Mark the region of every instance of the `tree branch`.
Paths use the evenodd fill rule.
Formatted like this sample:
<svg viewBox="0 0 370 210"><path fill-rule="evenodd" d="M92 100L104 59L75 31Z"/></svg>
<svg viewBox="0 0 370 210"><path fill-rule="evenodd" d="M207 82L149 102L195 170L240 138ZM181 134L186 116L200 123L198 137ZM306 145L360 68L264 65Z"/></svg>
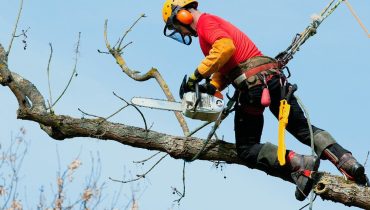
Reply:
<svg viewBox="0 0 370 210"><path fill-rule="evenodd" d="M13 29L12 37L9 44L8 49L7 53L6 51L6 56L8 57L10 53L13 42L15 37L16 37L16 33L20 17L22 12L23 6L23 0L21 0L20 3L20 5L17 17L16 22L14 26L14 31Z"/></svg>
<svg viewBox="0 0 370 210"><path fill-rule="evenodd" d="M347 206L354 206L359 207L365 209L370 209L370 187L365 187L355 184L351 181L346 181L341 177L335 176L325 173L321 173L314 188L314 192L318 195L323 199L341 203Z"/></svg>
<svg viewBox="0 0 370 210"><path fill-rule="evenodd" d="M57 115L47 112L44 99L38 90L32 83L21 76L8 70L6 52L0 43L0 83L4 86L8 86L18 100L19 106L17 117L20 119L33 121L39 123L42 129L51 137L58 140L63 140L68 138L83 137L90 137L99 139L110 140L134 147L164 152L176 159L191 160L203 146L204 140L193 137L186 137L174 136L127 125L105 121L98 119L80 119L65 115ZM326 173L318 173L313 191L324 199L342 203L348 206L354 206L366 209L370 209L370 191L369 187L359 186L351 181L347 181L340 177L331 175ZM234 144L219 140L207 144L199 158L200 160L215 161L222 161L231 164L236 164L246 166L245 162L238 158L235 146ZM106 42L110 52L116 59L123 71L140 81L150 78L154 75L160 75L157 71L153 69L146 74L141 76L128 69L123 59L119 53L109 47L109 43Z"/></svg>
<svg viewBox="0 0 370 210"><path fill-rule="evenodd" d="M124 60L122 56L121 48L112 48L108 40L107 35L107 26L108 20L106 20L105 23L104 35L106 46L109 52L115 59L117 63L125 74L129 76L131 78L137 81L146 81L150 79L155 79L165 94L167 98L167 100L171 101L175 101L175 100L168 86L163 78L159 72L156 68L153 68L146 73L142 75L139 75L137 71L134 71L129 68ZM174 112L178 121L179 121L181 127L185 135L189 134L189 130L186 122L182 114L178 112ZM124 38L131 29L132 27L125 33ZM118 42L122 43L122 39ZM138 23L137 22L136 20L134 24ZM139 19L143 16L144 15L142 15Z"/></svg>

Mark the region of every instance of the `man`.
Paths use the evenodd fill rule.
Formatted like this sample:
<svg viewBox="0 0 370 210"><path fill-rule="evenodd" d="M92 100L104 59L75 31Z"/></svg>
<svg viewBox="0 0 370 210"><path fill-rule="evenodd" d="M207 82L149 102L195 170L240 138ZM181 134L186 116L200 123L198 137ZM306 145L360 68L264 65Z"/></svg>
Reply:
<svg viewBox="0 0 370 210"><path fill-rule="evenodd" d="M243 159L248 167L258 169L296 184L296 191L295 195L298 200L304 200L311 190L313 183L311 174L319 168L319 159L313 156L300 155L291 150L287 150L285 159L286 165L280 166L277 159L277 146L270 143L260 143L264 120L263 113L265 106L269 106L271 112L278 118L280 100L285 97L284 86L290 86L280 68L279 64L275 59L265 56L261 52L249 38L235 26L219 17L197 11L198 2L194 0L166 0L163 7L163 18L165 22L164 35L187 45L191 44L192 37L198 37L200 45L205 57L187 81L187 88L193 91L194 85L204 79L211 79L206 85L206 92L213 94L216 90L221 91L231 83L239 93L235 114L235 133L238 156ZM340 146L328 132L312 125L314 136L314 145L316 154L322 159L328 159L349 179L363 185L367 184L367 178L363 167L352 155L349 151ZM290 101L291 109L289 117L289 123L286 128L293 136L306 145L310 145L310 134L308 124L303 112L293 94ZM267 88L272 99L270 104L261 103L262 91Z"/></svg>

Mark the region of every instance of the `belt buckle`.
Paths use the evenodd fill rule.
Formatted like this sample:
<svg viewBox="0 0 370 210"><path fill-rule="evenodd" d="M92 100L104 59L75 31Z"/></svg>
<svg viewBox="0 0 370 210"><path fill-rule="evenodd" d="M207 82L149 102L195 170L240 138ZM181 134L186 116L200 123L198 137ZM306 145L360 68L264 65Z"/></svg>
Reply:
<svg viewBox="0 0 370 210"><path fill-rule="evenodd" d="M236 85L236 86L240 86L243 82L247 80L247 78L245 74L243 73L235 79L234 82Z"/></svg>

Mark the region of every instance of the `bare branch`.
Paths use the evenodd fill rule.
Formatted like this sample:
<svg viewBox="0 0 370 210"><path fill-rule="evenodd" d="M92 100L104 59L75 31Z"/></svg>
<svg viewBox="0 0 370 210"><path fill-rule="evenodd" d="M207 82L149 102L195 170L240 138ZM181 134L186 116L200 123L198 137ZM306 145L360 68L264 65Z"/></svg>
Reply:
<svg viewBox="0 0 370 210"><path fill-rule="evenodd" d="M147 174L151 172L163 159L169 155L167 154L166 154L160 158L148 171L143 174L136 175L137 177L137 178L125 181L113 179L114 178L109 177L109 179L115 182L126 183L138 181L140 179L145 178Z"/></svg>
<svg viewBox="0 0 370 210"><path fill-rule="evenodd" d="M142 164L147 161L151 159L161 153L162 152L156 152L156 153L148 158L145 159L140 161L133 161L133 163Z"/></svg>
<svg viewBox="0 0 370 210"><path fill-rule="evenodd" d="M50 100L49 107L50 111L53 111L51 105L52 104L53 104L51 89L50 76L50 66L53 53L53 48L51 43L49 43L50 49L50 54L47 67L47 75L48 81L49 97L49 102Z"/></svg>
<svg viewBox="0 0 370 210"><path fill-rule="evenodd" d="M79 32L78 36L78 40L76 45L75 56L75 61L71 76L70 77L70 78L65 88L60 95L52 105L50 109L52 109L57 103L65 93L71 83L72 80L74 76L77 76L77 71L76 71L78 60L79 50L80 44L80 40L81 32Z"/></svg>
<svg viewBox="0 0 370 210"><path fill-rule="evenodd" d="M26 30L22 30L22 33L18 35L15 35L16 39L17 38L21 36L23 36L22 42L24 45L23 49L26 50L27 48L27 43L26 39L28 38L27 33L26 35L27 31L31 28L29 26Z"/></svg>
<svg viewBox="0 0 370 210"><path fill-rule="evenodd" d="M12 35L11 41L10 41L8 49L6 53L7 58L8 57L10 53L11 49L16 33L19 21L23 7L23 0L21 0L20 3L20 5L16 21Z"/></svg>
<svg viewBox="0 0 370 210"><path fill-rule="evenodd" d="M119 96L114 92L112 93L118 98L125 102L127 104L133 107L138 111L142 118L144 123L145 129L146 131L150 130L151 127L148 129L146 120L144 115L137 106L133 104L128 102L123 98Z"/></svg>
<svg viewBox="0 0 370 210"><path fill-rule="evenodd" d="M367 164L367 163L370 153L370 151L368 151L367 154L364 164L364 168Z"/></svg>
<svg viewBox="0 0 370 210"><path fill-rule="evenodd" d="M132 44L133 42L132 41L128 43L122 47L122 50L126 48L128 46Z"/></svg>
<svg viewBox="0 0 370 210"><path fill-rule="evenodd" d="M109 119L117 114L130 105L128 104L124 106L119 109L107 117L103 119L105 121Z"/></svg>
<svg viewBox="0 0 370 210"><path fill-rule="evenodd" d="M107 54L111 54L108 52L102 51L98 49L97 50L98 53Z"/></svg>
<svg viewBox="0 0 370 210"><path fill-rule="evenodd" d="M182 199L183 198L185 197L186 190L185 177L185 173L186 161L184 161L183 164L183 172L182 170L183 178L182 176L183 184L183 192L181 193L176 190L178 195L181 195L179 196L181 197L176 200L174 201L179 203Z"/></svg>
<svg viewBox="0 0 370 210"><path fill-rule="evenodd" d="M123 40L124 40L127 35L140 20L141 19L146 17L146 15L145 14L141 14L140 16L130 27L124 34L120 40L117 49L120 51L126 47L126 46L130 44L130 43L125 45L122 49L121 46Z"/></svg>
<svg viewBox="0 0 370 210"><path fill-rule="evenodd" d="M188 134L187 136L189 137L193 135L197 132L205 127L211 123L213 122L206 122L200 126L193 131Z"/></svg>
<svg viewBox="0 0 370 210"><path fill-rule="evenodd" d="M139 163L143 164L147 161L153 158L162 152L156 152L155 154L143 160L137 161L133 161L133 163Z"/></svg>
<svg viewBox="0 0 370 210"><path fill-rule="evenodd" d="M90 114L84 111L79 108L78 107L78 111L79 111L84 115L93 117L98 118L104 118L96 115Z"/></svg>
<svg viewBox="0 0 370 210"><path fill-rule="evenodd" d="M108 20L105 21L104 32L104 37L107 49L115 59L117 63L125 74L127 75L131 78L137 81L146 81L153 78L157 81L169 101L175 101L175 100L168 86L161 75L157 69L153 68L146 73L142 75L138 75L138 71L134 71L129 68L121 55L121 53L119 49L111 48L110 44L107 37L107 28ZM184 118L181 113L175 112L174 112L178 121L179 121L181 127L185 135L189 134L189 130L186 122Z"/></svg>

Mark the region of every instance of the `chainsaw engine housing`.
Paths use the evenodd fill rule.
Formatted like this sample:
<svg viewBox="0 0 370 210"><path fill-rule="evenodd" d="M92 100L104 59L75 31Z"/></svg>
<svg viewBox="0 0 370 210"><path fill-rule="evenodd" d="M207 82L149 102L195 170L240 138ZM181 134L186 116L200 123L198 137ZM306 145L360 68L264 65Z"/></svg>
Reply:
<svg viewBox="0 0 370 210"><path fill-rule="evenodd" d="M194 92L188 92L183 95L182 102L182 111L184 116L194 119L196 119L204 121L216 121L218 117L223 110L224 106L224 102L223 99L217 97L212 95L209 95L205 93L200 93L200 99L198 104L196 106L197 98L196 93Z"/></svg>

